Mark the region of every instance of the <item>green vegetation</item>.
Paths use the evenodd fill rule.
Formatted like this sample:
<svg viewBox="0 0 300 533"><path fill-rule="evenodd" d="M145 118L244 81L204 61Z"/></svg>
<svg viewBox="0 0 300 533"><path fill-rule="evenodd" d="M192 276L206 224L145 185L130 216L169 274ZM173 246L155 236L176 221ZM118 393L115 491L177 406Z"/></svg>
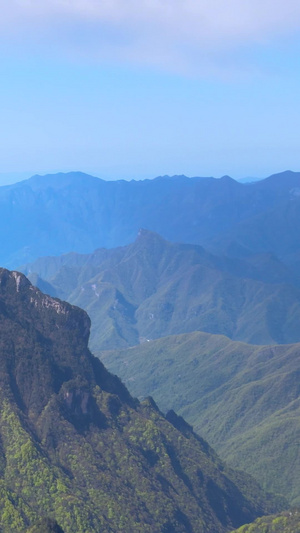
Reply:
<svg viewBox="0 0 300 533"><path fill-rule="evenodd" d="M171 412L165 419L151 398L141 403L133 399L117 377L110 374L99 360L88 351L89 320L84 312L68 304L43 295L20 274L0 270L0 531L22 533L29 527L32 533L42 524L53 528L59 525L65 533L118 533L223 533L253 520L258 516L283 509L284 502L264 493L254 481L246 475L227 469L212 449L180 418Z"/></svg>
<svg viewBox="0 0 300 533"><path fill-rule="evenodd" d="M272 347L243 344L218 335L213 336L189 331L197 329L225 333L230 337L261 343L293 341L299 339L300 297L299 289L283 282L290 280L297 285L297 280L286 267L273 257L264 255L248 257L246 261L218 258L206 252L199 246L171 244L152 232L143 230L134 244L113 250L100 249L89 255L69 254L59 257L41 259L29 268L39 273L41 279L32 274L37 284L49 283L50 290L87 310L92 318L91 346L112 372L120 376L133 394L139 398L153 396L162 410L174 409L187 419L199 433L207 439L230 465L248 471L256 477L265 489L285 494L293 504L300 504L299 458L296 443L300 441L298 345ZM149 340L170 333L185 332L191 333ZM120 347L122 351L104 352L108 347ZM127 345L137 345L126 351Z"/></svg>
<svg viewBox="0 0 300 533"><path fill-rule="evenodd" d="M86 310L92 321L90 346L92 350L122 348L148 340L168 335L196 331L205 331L252 343L265 344L295 342L300 341L300 290L292 282L299 283L299 279L286 267L270 255L261 256L238 261L214 256L199 246L173 244L166 241L156 234L143 229L134 243L125 247L111 250L100 249L89 255L69 254L59 257L40 259L23 269L34 283L44 290Z"/></svg>
<svg viewBox="0 0 300 533"><path fill-rule="evenodd" d="M278 515L274 515L260 518L253 523L248 525L245 525L231 533L299 533L300 529L300 511L297 509L292 509Z"/></svg>
<svg viewBox="0 0 300 533"><path fill-rule="evenodd" d="M166 337L125 350L99 353L100 358L111 371L117 373L136 397L142 398L150 394L164 412L171 408L183 416L218 452L230 465L244 470L255 476L265 489L284 494L294 504L300 503L300 459L298 451L300 436L299 363L300 345L254 346L232 341L225 337L195 332L188 334Z"/></svg>

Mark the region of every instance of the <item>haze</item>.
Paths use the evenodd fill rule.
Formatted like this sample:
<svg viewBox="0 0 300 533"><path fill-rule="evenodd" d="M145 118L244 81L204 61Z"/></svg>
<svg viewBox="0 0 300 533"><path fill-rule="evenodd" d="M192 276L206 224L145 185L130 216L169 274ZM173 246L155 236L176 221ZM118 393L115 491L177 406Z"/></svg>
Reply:
<svg viewBox="0 0 300 533"><path fill-rule="evenodd" d="M229 1L213 0L209 2L156 0L129 1L125 4L119 0L107 2L93 0L32 2L15 0L8 3L2 0L0 30L1 156L0 185L39 173L79 170L107 179L143 179L165 174L210 175L217 177L228 174L235 178L250 176L263 177L288 168L299 170L299 25L300 5L294 1Z"/></svg>

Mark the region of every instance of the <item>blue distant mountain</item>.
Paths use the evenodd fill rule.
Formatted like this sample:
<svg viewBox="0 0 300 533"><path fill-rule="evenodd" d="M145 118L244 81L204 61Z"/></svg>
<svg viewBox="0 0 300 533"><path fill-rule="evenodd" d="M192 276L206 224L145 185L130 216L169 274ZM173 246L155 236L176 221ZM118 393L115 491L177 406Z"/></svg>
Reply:
<svg viewBox="0 0 300 533"><path fill-rule="evenodd" d="M99 247L111 248L128 244L133 241L141 227L154 231L171 241L203 245L213 251L241 257L258 252L271 252L291 264L299 262L300 228L300 174L287 171L250 185L239 183L227 176L219 179L209 178L188 178L184 176L160 177L153 180L107 182L79 172L34 177L14 185L0 187L0 232L1 240L0 265L14 267L43 255L57 255L72 251L87 253Z"/></svg>
<svg viewBox="0 0 300 533"><path fill-rule="evenodd" d="M92 319L91 346L94 350L126 347L166 335L190 332L197 330L226 335L232 339L261 344L300 342L300 277L270 254L253 255L246 260L219 257L205 251L201 246L170 243L155 233L145 230L140 230L135 242L126 246L108 250L101 248L90 254L73 253L41 258L31 264L23 265L22 270L41 290L85 309Z"/></svg>

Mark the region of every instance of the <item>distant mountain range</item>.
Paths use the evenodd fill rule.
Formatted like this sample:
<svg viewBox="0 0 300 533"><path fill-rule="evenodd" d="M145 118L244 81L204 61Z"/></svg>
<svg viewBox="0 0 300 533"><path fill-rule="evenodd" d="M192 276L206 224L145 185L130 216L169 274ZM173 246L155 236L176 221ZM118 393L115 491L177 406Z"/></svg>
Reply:
<svg viewBox="0 0 300 533"><path fill-rule="evenodd" d="M170 407L185 417L217 450L231 464L252 473L266 489L284 493L292 503L300 503L299 463L296 443L300 440L299 411L298 401L300 389L298 385L300 344L281 346L257 346L253 343L266 344L300 342L300 295L298 274L271 254L257 254L238 259L214 255L198 245L170 243L155 233L141 229L134 244L114 249L99 249L91 254L67 254L57 257L46 257L24 267L24 271L35 284L45 291L86 309L92 320L91 347L110 370L121 377L134 395L140 398L151 395L165 412ZM232 339L251 342L252 346L232 341L225 337L200 332L228 334ZM104 351L110 348L123 348L122 350ZM138 345L126 350L129 345Z"/></svg>
<svg viewBox="0 0 300 533"><path fill-rule="evenodd" d="M98 353L99 357L111 371L118 374L134 395L140 398L151 394L163 411L171 408L186 418L189 423L214 446L220 455L231 465L248 471L266 488L283 494L294 504L300 504L300 460L299 453L300 431L300 344L271 346L256 346L232 341L225 337L198 332L162 338L130 349Z"/></svg>
<svg viewBox="0 0 300 533"><path fill-rule="evenodd" d="M22 533L54 532L199 533L227 533L235 528L248 533L298 530L299 518L296 510L257 519L265 514L281 512L285 505L283 499L264 494L252 478L234 469L245 469L267 489L286 496L291 504L300 504L299 460L300 420L299 356L300 342L300 174L288 171L249 183L239 183L227 176L220 179L159 176L155 180L106 182L80 172L35 177L0 189L0 265L22 270L43 293L36 288L18 271L0 270L0 531ZM212 444L231 468L227 467L198 433ZM90 318L77 305L85 309L92 319L90 346L99 359L89 352ZM126 383L106 369L100 359Z"/></svg>
<svg viewBox="0 0 300 533"><path fill-rule="evenodd" d="M242 184L225 175L222 179L206 178L188 178L184 176L162 177L153 180L108 182L80 173L59 174L33 177L28 180L0 188L0 234L1 240L0 265L15 267L44 255L58 255L72 251L88 253L99 247L111 248L128 244L134 240L140 227L157 232L170 241L203 245L215 253L224 252L234 257L243 257L253 253L271 252L281 260L297 269L299 264L300 228L300 174L288 171L257 182Z"/></svg>
<svg viewBox="0 0 300 533"><path fill-rule="evenodd" d="M262 515L282 509L283 501L264 493L249 476L227 468L204 440L197 436L183 419L171 411L164 417L150 397L142 403L132 398L120 380L108 372L100 361L91 355L87 346L90 322L85 312L66 303L45 295L31 285L22 274L0 269L0 530L4 532L36 532L95 533L103 532L162 533L225 533Z"/></svg>
<svg viewBox="0 0 300 533"><path fill-rule="evenodd" d="M45 257L20 268L34 284L44 291L85 309L92 319L91 348L95 350L125 347L170 334L190 332L195 330L226 335L233 339L253 343L266 344L300 342L300 290L299 275L270 254L260 254L241 259L215 256L196 245L176 244L168 242L158 235L147 230L141 230L133 244L115 249L99 249L88 255L72 253L56 257Z"/></svg>

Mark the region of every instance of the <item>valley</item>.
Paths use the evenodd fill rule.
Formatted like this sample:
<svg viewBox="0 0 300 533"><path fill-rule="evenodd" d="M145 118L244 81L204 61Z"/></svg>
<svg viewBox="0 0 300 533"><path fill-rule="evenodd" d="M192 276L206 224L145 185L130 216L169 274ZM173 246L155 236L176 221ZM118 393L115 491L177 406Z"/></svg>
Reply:
<svg viewBox="0 0 300 533"><path fill-rule="evenodd" d="M140 230L135 242L127 246L113 249L99 249L91 254L65 254L61 256L42 258L21 268L31 281L44 291L84 308L90 315L92 322L90 346L94 350L124 347L172 334L199 331L225 335L233 339L256 344L291 343L300 341L300 289L298 276L277 259L269 255L252 256L247 260L236 260L223 256L216 256L196 245L170 243L155 233L145 230Z"/></svg>
<svg viewBox="0 0 300 533"><path fill-rule="evenodd" d="M299 411L299 370L300 344L264 346L252 345L234 341L222 336L198 332L171 336L152 341L132 348L98 353L99 357L112 372L118 374L135 397L142 398L150 393L163 411L172 408L192 425L195 431L204 437L230 465L247 471L253 475L265 489L284 494L292 504L299 504L299 471L300 467L298 449L300 438Z"/></svg>
<svg viewBox="0 0 300 533"><path fill-rule="evenodd" d="M132 397L118 378L107 371L101 362L90 353L87 346L90 322L85 312L64 302L51 298L32 286L22 274L0 269L0 389L1 445L0 454L1 476L0 527L3 531L23 532L26 526L44 516L51 515L66 533L76 532L123 531L142 532L184 532L189 531L222 533L264 514L282 509L285 505L284 500L264 493L255 481L245 474L227 468L204 440L195 434L190 426L172 410L164 417L151 397L141 403Z"/></svg>
<svg viewBox="0 0 300 533"><path fill-rule="evenodd" d="M255 532L262 528L272 533L273 522L282 525L282 532L291 533L299 516L284 514L287 507L300 504L298 443L300 439L299 414L300 291L298 225L300 173L284 172L261 181L241 184L226 176L219 180L211 178L162 177L142 182L106 182L78 173L33 178L15 185L0 188L0 201L10 235L2 251L3 265L15 268L13 272L2 269L1 401L2 517L0 525L6 533L10 519L16 531L31 530L46 516L51 531L61 527L64 533L94 531L168 533L223 533L235 530Z"/></svg>

